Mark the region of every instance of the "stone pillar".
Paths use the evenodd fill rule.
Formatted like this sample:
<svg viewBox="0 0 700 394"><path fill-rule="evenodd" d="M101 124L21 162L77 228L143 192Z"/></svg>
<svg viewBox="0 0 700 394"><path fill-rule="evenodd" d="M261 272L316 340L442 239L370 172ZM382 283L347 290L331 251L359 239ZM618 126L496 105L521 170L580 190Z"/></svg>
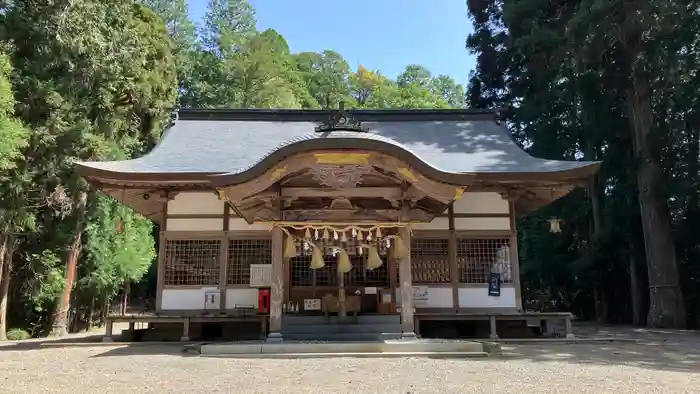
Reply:
<svg viewBox="0 0 700 394"><path fill-rule="evenodd" d="M401 234L405 242L405 244L409 249L405 257L398 262L399 266L399 278L401 286L401 311L402 333L402 337L408 339L416 337L414 323L413 293L412 288L411 257L410 249L411 241L410 232L404 229L401 229Z"/></svg>
<svg viewBox="0 0 700 394"><path fill-rule="evenodd" d="M269 328L267 339L269 341L282 341L282 336L281 332L282 326L282 309L284 294L284 257L283 253L284 241L284 234L282 229L276 227L272 229L272 241L271 245L272 249L272 265L270 299Z"/></svg>

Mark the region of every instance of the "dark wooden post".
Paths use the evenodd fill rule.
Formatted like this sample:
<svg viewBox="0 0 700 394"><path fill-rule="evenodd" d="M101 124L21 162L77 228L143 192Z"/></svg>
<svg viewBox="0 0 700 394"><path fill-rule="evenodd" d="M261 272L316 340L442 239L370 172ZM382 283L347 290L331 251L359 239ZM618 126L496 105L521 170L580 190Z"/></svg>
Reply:
<svg viewBox="0 0 700 394"><path fill-rule="evenodd" d="M282 328L282 307L284 296L284 256L283 252L284 242L284 234L281 228L276 227L272 229L272 278L270 300L269 325L268 341L282 341L282 335L281 330Z"/></svg>
<svg viewBox="0 0 700 394"><path fill-rule="evenodd" d="M411 237L410 232L406 229L400 229L402 236L408 249L405 257L397 262L399 265L399 278L401 285L401 313L402 337L408 339L416 337L415 331L414 320L413 295L411 265L411 251L410 253Z"/></svg>
<svg viewBox="0 0 700 394"><path fill-rule="evenodd" d="M453 305L455 312L459 312L460 305L459 304L459 271L457 259L457 240L454 217L454 203L451 203L448 208L448 224L449 228L448 249L448 257L452 289Z"/></svg>

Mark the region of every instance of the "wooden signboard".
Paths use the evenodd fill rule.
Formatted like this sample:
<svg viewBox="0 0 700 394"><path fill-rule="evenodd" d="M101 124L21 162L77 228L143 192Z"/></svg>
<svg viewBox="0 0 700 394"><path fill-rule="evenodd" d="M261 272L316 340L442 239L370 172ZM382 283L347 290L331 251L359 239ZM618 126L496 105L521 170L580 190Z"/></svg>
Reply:
<svg viewBox="0 0 700 394"><path fill-rule="evenodd" d="M254 287L258 288L265 287L271 287L271 274L272 264L250 264L250 287Z"/></svg>
<svg viewBox="0 0 700 394"><path fill-rule="evenodd" d="M489 275L488 288L488 295L491 296L500 296L501 288L501 277L500 273L490 273Z"/></svg>

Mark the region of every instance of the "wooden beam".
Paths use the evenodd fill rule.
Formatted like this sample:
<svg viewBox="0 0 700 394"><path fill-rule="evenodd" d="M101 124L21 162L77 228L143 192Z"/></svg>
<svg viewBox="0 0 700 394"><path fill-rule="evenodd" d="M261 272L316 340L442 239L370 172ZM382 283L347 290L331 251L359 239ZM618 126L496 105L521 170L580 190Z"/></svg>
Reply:
<svg viewBox="0 0 700 394"><path fill-rule="evenodd" d="M291 187L283 187L281 191L281 196L289 198L305 198L324 197L335 198L339 197L350 198L368 197L373 198L379 198L399 200L404 197L404 192L398 187L359 187L340 190L334 190L327 188L313 188ZM413 193L417 193L417 190L413 189Z"/></svg>

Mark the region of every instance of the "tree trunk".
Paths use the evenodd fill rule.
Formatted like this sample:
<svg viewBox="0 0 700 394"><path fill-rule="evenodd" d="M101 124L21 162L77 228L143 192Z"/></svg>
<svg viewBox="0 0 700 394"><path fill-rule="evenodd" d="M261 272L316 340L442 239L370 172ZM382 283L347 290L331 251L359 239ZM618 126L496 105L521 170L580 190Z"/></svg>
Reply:
<svg viewBox="0 0 700 394"><path fill-rule="evenodd" d="M4 236L2 242L0 245L0 341L7 340L6 334L8 329L7 324L7 312L9 287L11 275L12 259L14 251L14 240L12 236Z"/></svg>
<svg viewBox="0 0 700 394"><path fill-rule="evenodd" d="M588 255L588 261L593 264L594 269L598 272L598 247L602 234L603 222L601 198L599 179L597 175L593 175L588 180L586 184L586 190L591 206L591 218L590 241L586 252ZM607 306L605 294L605 278L601 278L596 274L597 279L600 283L596 285L594 301L595 302L596 322L603 323L607 321ZM593 144L589 139L584 140L584 159L593 161L598 159Z"/></svg>
<svg viewBox="0 0 700 394"><path fill-rule="evenodd" d="M87 199L87 192L81 191L78 196L78 200L76 206L76 225L70 250L67 257L66 266L66 283L62 294L56 301L55 310L53 315L52 330L51 334L54 336L63 336L67 334L67 322L72 290L76 277L78 260L82 247L82 236L84 224Z"/></svg>
<svg viewBox="0 0 700 394"><path fill-rule="evenodd" d="M644 78L634 77L633 85L627 92L627 107L632 130L635 158L637 165L637 186L648 271L650 304L647 322L648 327L663 328L685 328L686 324L685 306L680 286L675 246L672 236L670 214L661 190L662 171L658 159L654 154L651 140L653 123L653 117L649 84Z"/></svg>
<svg viewBox="0 0 700 394"><path fill-rule="evenodd" d="M635 326L639 326L643 325L643 302L642 289L639 278L639 274L637 271L637 262L634 253L633 242L629 239L629 265L630 287L630 295L632 306L632 324Z"/></svg>
<svg viewBox="0 0 700 394"><path fill-rule="evenodd" d="M87 327L86 331L90 331L94 325L95 302L95 296L94 293L91 297L91 299L88 311L87 322Z"/></svg>
<svg viewBox="0 0 700 394"><path fill-rule="evenodd" d="M120 307L121 311L120 312L122 316L126 315L128 306L130 289L130 285L128 281L127 280L124 285L121 302L121 306Z"/></svg>

